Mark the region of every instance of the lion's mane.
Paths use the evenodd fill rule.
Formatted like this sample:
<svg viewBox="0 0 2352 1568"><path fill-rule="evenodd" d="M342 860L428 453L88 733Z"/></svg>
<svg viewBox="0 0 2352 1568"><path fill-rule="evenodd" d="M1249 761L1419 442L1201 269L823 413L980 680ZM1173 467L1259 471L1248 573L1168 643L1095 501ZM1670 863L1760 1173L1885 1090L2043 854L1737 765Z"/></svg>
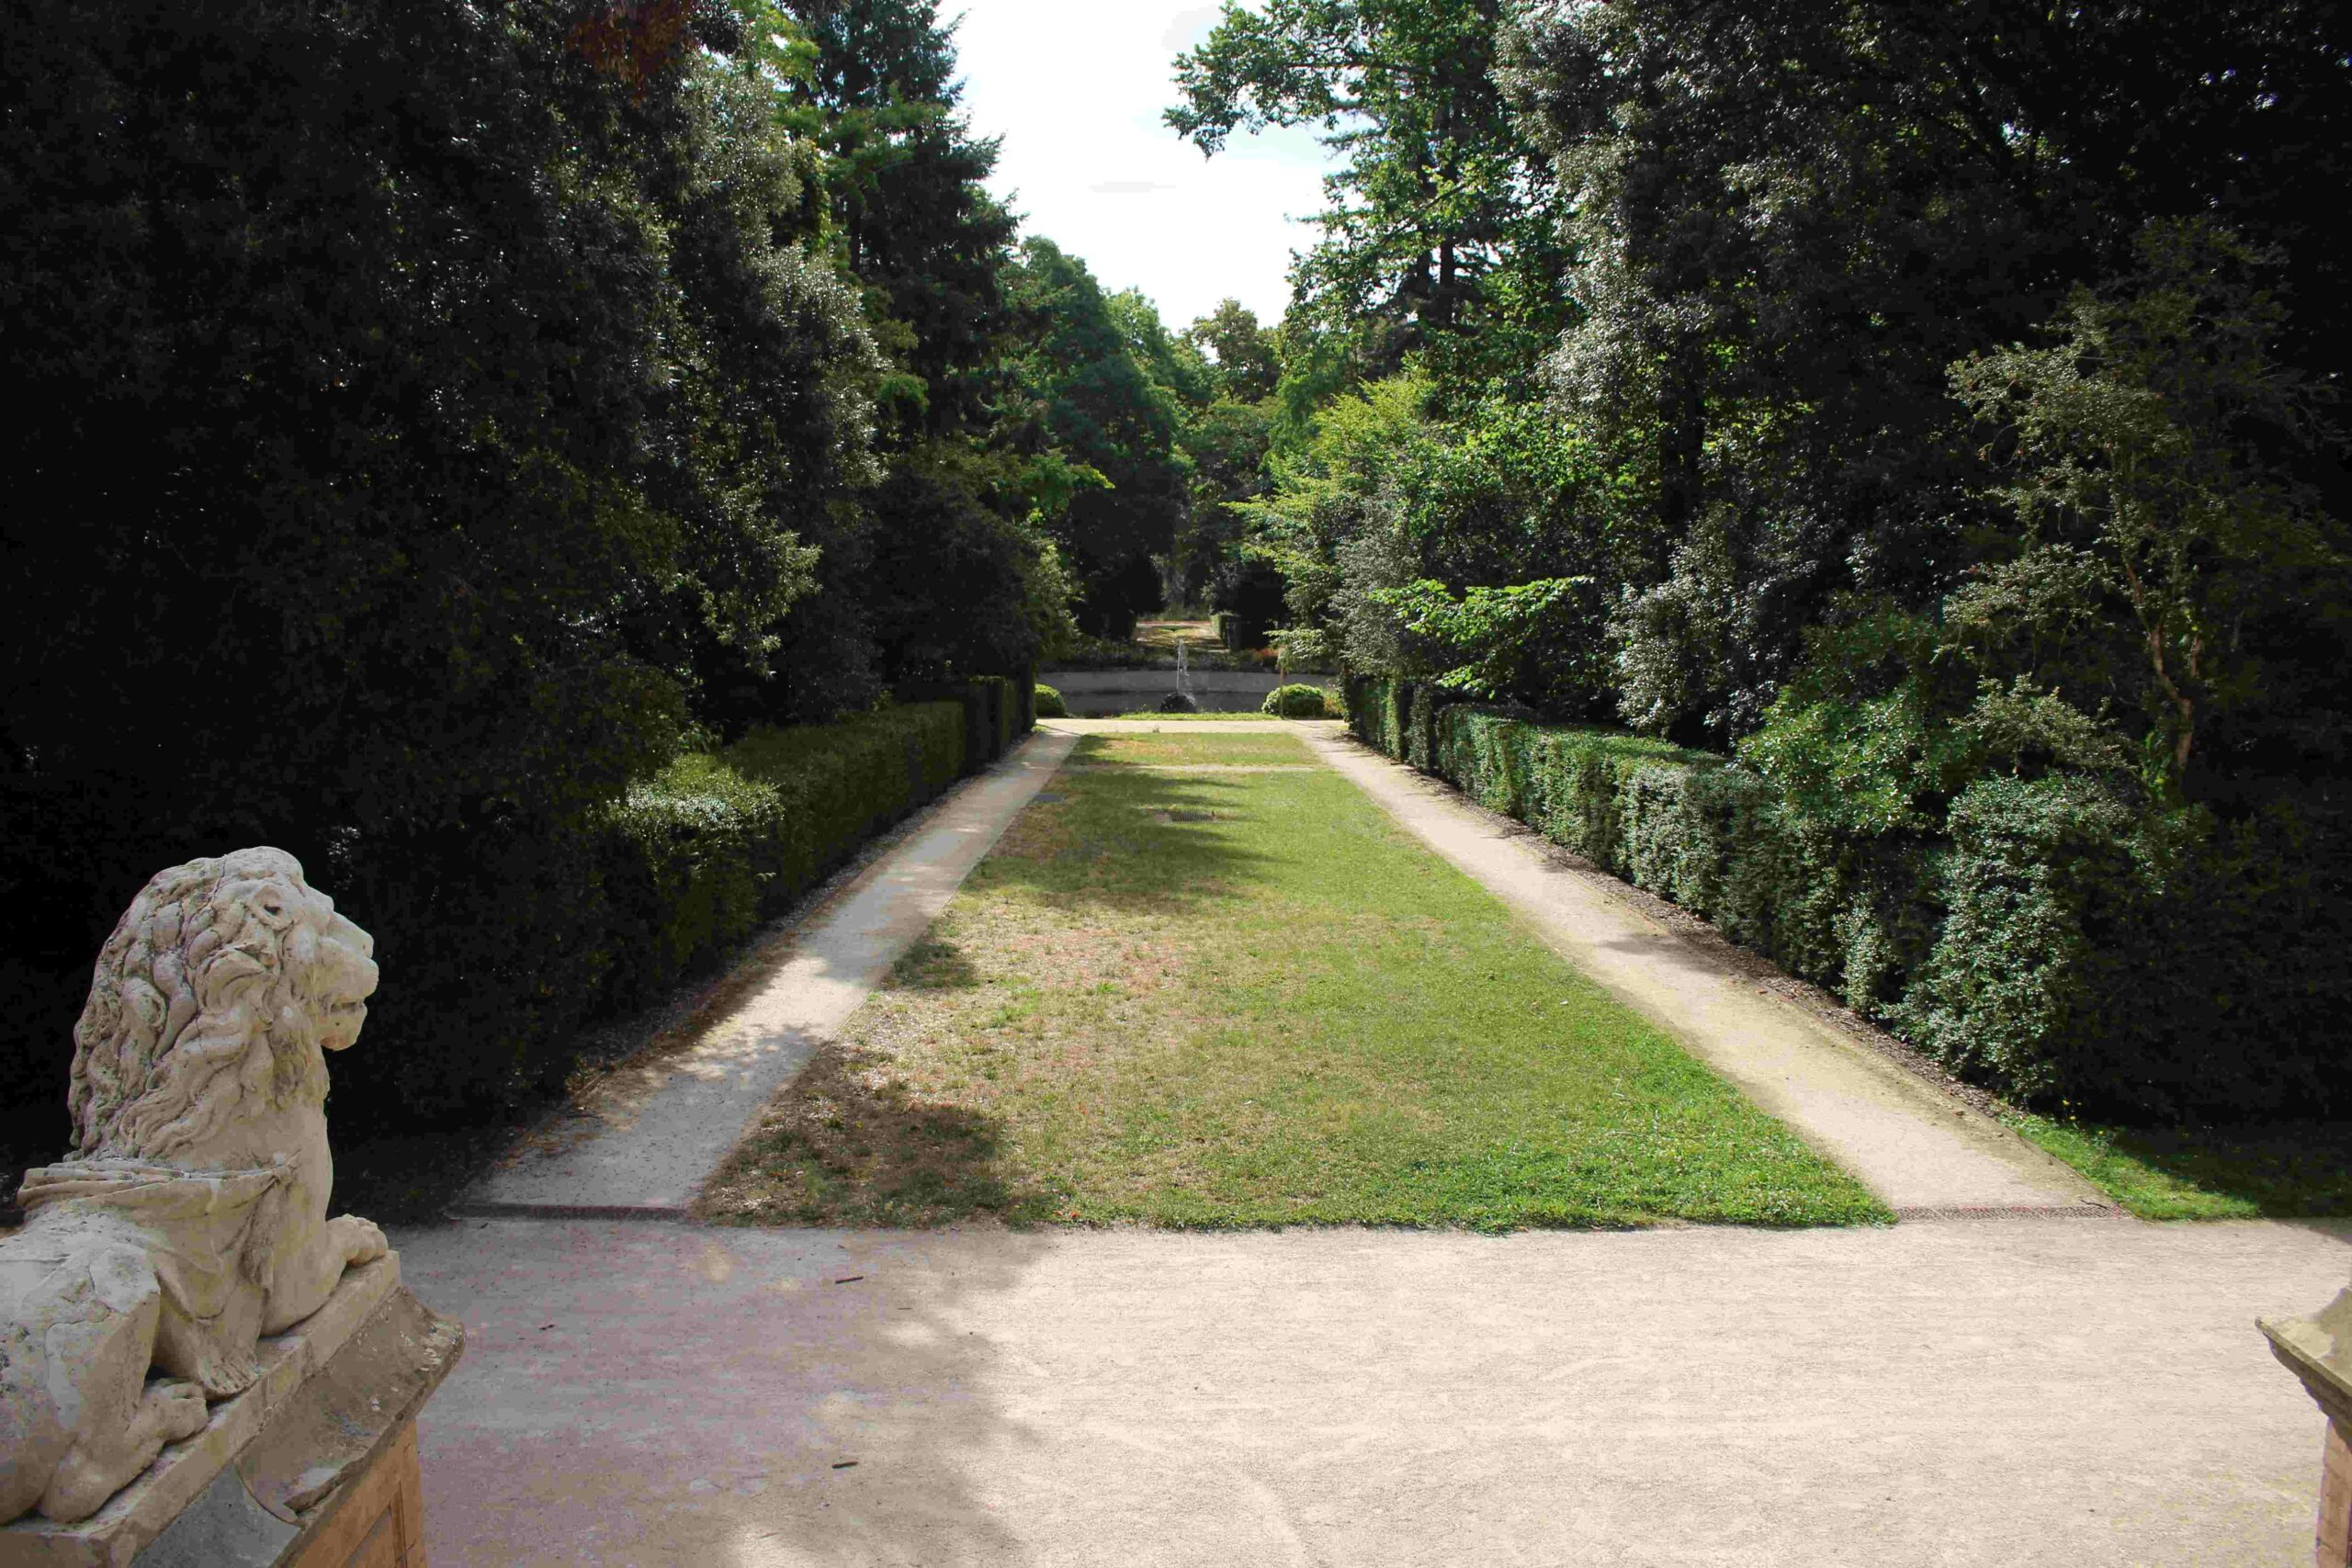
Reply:
<svg viewBox="0 0 2352 1568"><path fill-rule="evenodd" d="M251 850L172 867L151 879L119 923L96 961L90 994L77 1025L69 1100L76 1152L84 1158L163 1159L219 1130L243 1103L282 1105L307 1089L319 1058L300 976L287 961L288 933L300 899L300 865L280 851Z"/></svg>

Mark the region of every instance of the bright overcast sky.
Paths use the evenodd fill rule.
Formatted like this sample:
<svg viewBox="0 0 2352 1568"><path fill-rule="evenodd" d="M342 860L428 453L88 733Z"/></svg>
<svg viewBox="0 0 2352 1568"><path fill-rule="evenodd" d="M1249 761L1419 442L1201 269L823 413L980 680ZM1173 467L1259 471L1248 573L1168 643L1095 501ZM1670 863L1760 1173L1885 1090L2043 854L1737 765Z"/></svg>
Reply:
<svg viewBox="0 0 2352 1568"><path fill-rule="evenodd" d="M1108 290L1138 288L1157 303L1170 327L1180 330L1231 295L1272 325L1286 306L1289 254L1312 243L1313 227L1296 221L1322 209L1323 152L1307 130L1236 138L1212 160L1165 126L1160 115L1175 99L1170 66L1177 54L1204 39L1220 11L1197 0L965 0L957 41L967 111L976 134L1002 138L1002 156L991 187L1024 216L1023 233L1047 236L1084 261ZM943 16L957 15L957 0L945 0Z"/></svg>

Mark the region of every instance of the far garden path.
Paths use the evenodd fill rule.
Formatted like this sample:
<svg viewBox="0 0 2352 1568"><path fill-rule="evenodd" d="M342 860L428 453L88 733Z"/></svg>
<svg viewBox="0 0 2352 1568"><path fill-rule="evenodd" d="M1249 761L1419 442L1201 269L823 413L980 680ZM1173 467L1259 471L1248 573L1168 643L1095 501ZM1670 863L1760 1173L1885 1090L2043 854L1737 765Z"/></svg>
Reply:
<svg viewBox="0 0 2352 1568"><path fill-rule="evenodd" d="M1524 914L1563 956L1617 997L1668 1031L1758 1104L1852 1173L1904 1217L1954 1211L2116 1213L2079 1175L1998 1124L1758 983L1717 953L1657 922L1629 899L1614 878L1571 864L1524 826L1481 809L1454 791L1352 741L1334 724L1299 725L1320 757L1362 788L1409 832Z"/></svg>

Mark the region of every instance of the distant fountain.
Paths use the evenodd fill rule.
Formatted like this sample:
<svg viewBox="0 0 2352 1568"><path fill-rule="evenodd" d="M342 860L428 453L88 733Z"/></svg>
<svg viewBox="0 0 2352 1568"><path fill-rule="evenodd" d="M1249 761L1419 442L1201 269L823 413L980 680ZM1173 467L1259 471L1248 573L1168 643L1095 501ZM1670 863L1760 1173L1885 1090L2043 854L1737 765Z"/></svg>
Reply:
<svg viewBox="0 0 2352 1568"><path fill-rule="evenodd" d="M1178 683L1178 691L1186 700L1188 709L1197 706L1191 686L1188 659L1188 643L1181 635L1176 638Z"/></svg>

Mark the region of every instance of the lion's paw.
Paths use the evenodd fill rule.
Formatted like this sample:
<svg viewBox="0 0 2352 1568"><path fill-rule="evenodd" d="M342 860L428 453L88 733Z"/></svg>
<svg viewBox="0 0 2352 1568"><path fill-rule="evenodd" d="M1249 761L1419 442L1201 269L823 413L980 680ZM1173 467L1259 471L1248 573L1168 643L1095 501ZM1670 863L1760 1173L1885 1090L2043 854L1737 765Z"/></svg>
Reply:
<svg viewBox="0 0 2352 1568"><path fill-rule="evenodd" d="M234 1358L207 1353L191 1371L191 1381L206 1399L216 1401L241 1393L259 1379L259 1365L249 1358Z"/></svg>
<svg viewBox="0 0 2352 1568"><path fill-rule="evenodd" d="M208 1402L203 1391L193 1382L175 1379L158 1381L149 1386L144 1402L157 1429L166 1441L178 1441L193 1436L203 1428L209 1420Z"/></svg>
<svg viewBox="0 0 2352 1568"><path fill-rule="evenodd" d="M330 1221L330 1228L346 1267L368 1263L382 1257L389 1251L389 1242L380 1228L371 1222L357 1216L345 1214Z"/></svg>

